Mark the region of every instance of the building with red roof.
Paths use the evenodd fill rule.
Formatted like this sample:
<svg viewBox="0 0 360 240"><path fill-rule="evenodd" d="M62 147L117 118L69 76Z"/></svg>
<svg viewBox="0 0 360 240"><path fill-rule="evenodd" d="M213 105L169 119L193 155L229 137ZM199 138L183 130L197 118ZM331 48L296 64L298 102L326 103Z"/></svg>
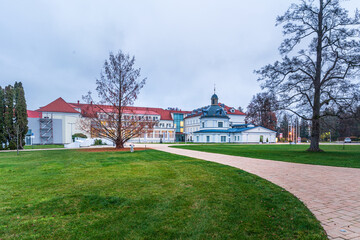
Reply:
<svg viewBox="0 0 360 240"><path fill-rule="evenodd" d="M89 133L84 131L80 123L82 119L90 119L96 115L103 113L111 113L116 112L113 106L105 105L99 105L83 103L70 103L60 97L44 106L34 111L28 110L29 128L34 137L33 144L66 144L72 142L72 135L76 133L82 133L90 137ZM184 125L183 120L190 111L184 111L177 109L167 109L147 107L126 106L122 110L122 114L127 115L146 116L158 122L152 131L139 138L132 140L135 141L172 142L176 140L183 140Z"/></svg>
<svg viewBox="0 0 360 240"><path fill-rule="evenodd" d="M223 113L223 118L229 119L229 125L237 125L245 123L245 113L221 103L216 102L216 104L199 108L192 111L185 111L175 108L161 109L163 108L127 106L122 108L122 114L132 116L142 116L157 121L155 127L150 131L137 138L132 140L136 142L160 142L189 141L193 141L193 133L200 130L200 118L206 113L210 116L213 114ZM98 105L90 103L75 103L67 102L60 97L44 106L34 111L28 110L29 128L34 136L34 144L64 144L72 142L72 135L76 133L82 133L90 137L89 133L85 132L80 123L83 119L90 119L101 114L107 114L116 113L117 109L113 106L105 105Z"/></svg>

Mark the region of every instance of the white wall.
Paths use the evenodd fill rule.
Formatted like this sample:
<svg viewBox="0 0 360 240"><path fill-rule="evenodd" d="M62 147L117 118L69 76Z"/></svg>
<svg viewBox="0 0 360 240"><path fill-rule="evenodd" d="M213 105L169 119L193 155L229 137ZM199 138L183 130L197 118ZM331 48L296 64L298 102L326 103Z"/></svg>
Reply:
<svg viewBox="0 0 360 240"><path fill-rule="evenodd" d="M247 116L243 115L234 115L228 114L228 115L230 118L230 122L233 124L245 124L245 117Z"/></svg>
<svg viewBox="0 0 360 240"><path fill-rule="evenodd" d="M63 131L62 136L62 140L64 144L67 144L72 142L72 134L76 133L76 130L78 122L80 118L80 113L69 113L49 112L43 112L42 115L43 118L47 117L55 119L61 119L62 121L62 129Z"/></svg>

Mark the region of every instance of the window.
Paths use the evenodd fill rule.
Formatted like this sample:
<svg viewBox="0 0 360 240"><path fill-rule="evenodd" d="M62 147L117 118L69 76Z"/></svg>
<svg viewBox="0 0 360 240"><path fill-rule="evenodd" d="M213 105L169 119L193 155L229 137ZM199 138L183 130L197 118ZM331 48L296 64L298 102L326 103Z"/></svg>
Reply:
<svg viewBox="0 0 360 240"><path fill-rule="evenodd" d="M205 128L205 122L202 122L202 128Z"/></svg>
<svg viewBox="0 0 360 240"><path fill-rule="evenodd" d="M218 127L221 128L223 127L223 122L218 122Z"/></svg>
<svg viewBox="0 0 360 240"><path fill-rule="evenodd" d="M210 142L210 136L206 136L207 143L208 142Z"/></svg>
<svg viewBox="0 0 360 240"><path fill-rule="evenodd" d="M226 136L221 136L221 141L222 143L226 142Z"/></svg>
<svg viewBox="0 0 360 240"><path fill-rule="evenodd" d="M199 142L199 136L197 136L196 140L197 138L197 142Z"/></svg>

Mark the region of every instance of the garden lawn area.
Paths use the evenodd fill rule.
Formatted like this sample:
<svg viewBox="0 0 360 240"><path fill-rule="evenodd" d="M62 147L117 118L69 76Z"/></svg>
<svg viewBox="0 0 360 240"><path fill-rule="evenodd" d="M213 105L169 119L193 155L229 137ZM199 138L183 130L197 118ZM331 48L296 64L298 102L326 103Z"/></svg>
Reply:
<svg viewBox="0 0 360 240"><path fill-rule="evenodd" d="M173 146L173 147L199 151L246 157L281 161L308 164L332 166L343 167L360 168L360 145L345 145L345 151L342 145L321 145L320 148L325 151L323 152L314 153L305 151L308 149L309 145L268 144L256 145L219 144L204 144L202 145L191 145Z"/></svg>
<svg viewBox="0 0 360 240"><path fill-rule="evenodd" d="M26 145L25 144L24 149L42 149L57 148L64 148L64 145L60 145L50 144L48 145Z"/></svg>
<svg viewBox="0 0 360 240"><path fill-rule="evenodd" d="M302 202L283 189L263 179L238 169L223 165L152 150L138 151L134 153L124 152L82 152L73 150L21 152L19 157L14 153L0 153L0 239L179 239L327 239L325 234L319 223Z"/></svg>

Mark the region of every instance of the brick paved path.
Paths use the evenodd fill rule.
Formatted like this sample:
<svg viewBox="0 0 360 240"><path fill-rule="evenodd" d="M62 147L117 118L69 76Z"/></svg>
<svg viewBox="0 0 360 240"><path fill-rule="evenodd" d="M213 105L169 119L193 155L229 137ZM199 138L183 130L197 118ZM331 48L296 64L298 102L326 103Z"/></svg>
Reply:
<svg viewBox="0 0 360 240"><path fill-rule="evenodd" d="M219 163L235 167L257 175L274 183L284 188L296 196L303 201L321 223L328 235L329 239L347 239L360 240L360 169L299 164L276 161L256 159L195 151L167 147L168 145L155 145L150 145L151 148L172 153Z"/></svg>

